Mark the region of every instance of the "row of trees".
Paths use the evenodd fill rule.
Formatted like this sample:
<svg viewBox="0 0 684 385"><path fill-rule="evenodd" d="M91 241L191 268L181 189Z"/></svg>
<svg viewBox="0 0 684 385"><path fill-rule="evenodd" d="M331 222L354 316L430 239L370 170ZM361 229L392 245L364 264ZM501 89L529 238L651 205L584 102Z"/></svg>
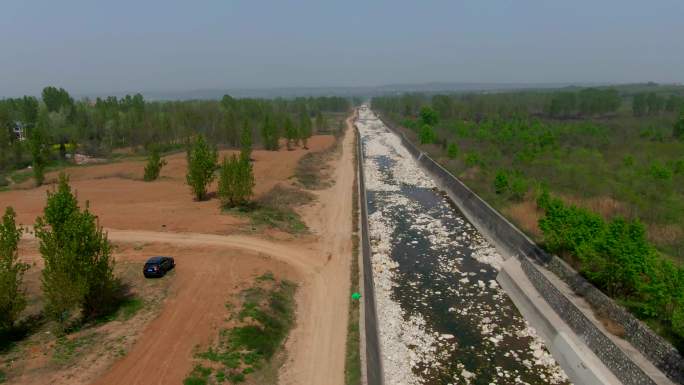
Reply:
<svg viewBox="0 0 684 385"><path fill-rule="evenodd" d="M584 117L611 114L617 112L622 103L622 98L617 90L613 88L586 88L584 89L555 92L535 91L508 92L485 94L470 93L466 94L440 95L408 94L397 96L377 97L372 100L373 108L402 118L415 117L420 113L421 107L428 105L432 107L443 120L457 119L478 121L484 117L498 116L504 118L516 117L518 118L536 115L543 115L556 118Z"/></svg>
<svg viewBox="0 0 684 385"><path fill-rule="evenodd" d="M196 200L200 201L207 199L207 191L209 184L215 180L216 176L215 172L219 168L218 195L224 207L234 207L247 205L252 195L255 183L252 165L250 157L252 149L249 135L247 130L245 130L239 156L234 154L230 157L224 157L220 166L218 164L218 152L215 146L210 144L202 135L197 136L187 151L187 158L188 168L186 176L186 180L191 189Z"/></svg>
<svg viewBox="0 0 684 385"><path fill-rule="evenodd" d="M587 88L576 92L572 92L566 91L553 94L547 108L548 115L554 117L566 117L587 116L602 115L616 112L621 105L622 100L616 89L610 88L603 89L591 88Z"/></svg>
<svg viewBox="0 0 684 385"><path fill-rule="evenodd" d="M634 116L639 116L656 115L662 112L676 112L680 111L684 112L684 97L678 95L672 94L666 97L658 95L654 92L642 92L634 95L632 103L632 111Z"/></svg>
<svg viewBox="0 0 684 385"><path fill-rule="evenodd" d="M111 247L106 234L98 223L97 218L88 208L81 209L65 174L61 174L55 190L48 192L46 205L42 216L38 217L34 227L36 236L39 241L39 249L45 263L41 279L45 302L45 314L56 321L60 328L66 328L80 322L100 316L112 311L120 298L121 288L118 279L113 275L114 262L111 252ZM19 261L18 245L23 229L17 226L15 211L8 206L0 224L0 328L6 330L12 328L26 305L26 300L21 283L23 274L30 266Z"/></svg>
<svg viewBox="0 0 684 385"><path fill-rule="evenodd" d="M193 136L201 134L214 143L224 146L239 146L240 134L247 126L252 134L252 143L273 150L278 149L278 139L286 137L291 140L306 141L315 131L326 128L322 113L345 112L351 107L348 99L339 97L327 97L284 99L238 99L225 95L221 101L207 100L179 101L146 101L140 93L119 98L115 97L75 100L62 88L46 87L43 91L41 100L31 97L0 100L0 175L14 169L24 168L36 160L34 156L42 154L44 159L38 159L38 166L45 162L49 163L67 155L66 150L59 153L50 152L54 144L63 149L72 148L88 155L100 157L105 156L114 148L130 146L136 148L157 144L161 151L171 147L181 147ZM23 127L29 138L28 142L20 142L12 130L19 126ZM288 119L296 130L285 131Z"/></svg>

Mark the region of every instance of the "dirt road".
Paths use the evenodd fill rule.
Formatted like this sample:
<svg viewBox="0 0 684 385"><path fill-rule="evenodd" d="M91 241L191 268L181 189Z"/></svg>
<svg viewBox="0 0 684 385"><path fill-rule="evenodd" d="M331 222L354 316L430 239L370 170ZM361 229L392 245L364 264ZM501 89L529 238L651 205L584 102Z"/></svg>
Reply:
<svg viewBox="0 0 684 385"><path fill-rule="evenodd" d="M354 146L354 132L349 118L347 122L348 127L343 141L342 155L336 162L333 179L336 183L330 188L317 193L318 197L317 203L307 208L302 214L309 227L316 231L319 239L314 248L318 258L311 264L317 270L303 286L298 301L297 327L292 333L287 348L289 359L287 364L282 367L279 384L288 385L321 384L335 385L344 383L345 346L348 314L351 254L352 200L352 191L355 168L353 160Z"/></svg>
<svg viewBox="0 0 684 385"><path fill-rule="evenodd" d="M216 335L216 331L225 316L224 304L231 294L242 289L251 282L250 276L257 276L269 270L280 276L296 282L311 271L304 258L310 254L301 248L278 244L256 238L232 237L204 234L175 234L144 231L127 231L109 230L109 238L116 243L141 242L152 244L145 249L153 254L155 250L173 254L177 261L173 287L175 294L166 302L160 315L148 325L130 352L122 359L114 364L95 384L180 384L185 376L191 371L191 359L195 346L207 346Z"/></svg>

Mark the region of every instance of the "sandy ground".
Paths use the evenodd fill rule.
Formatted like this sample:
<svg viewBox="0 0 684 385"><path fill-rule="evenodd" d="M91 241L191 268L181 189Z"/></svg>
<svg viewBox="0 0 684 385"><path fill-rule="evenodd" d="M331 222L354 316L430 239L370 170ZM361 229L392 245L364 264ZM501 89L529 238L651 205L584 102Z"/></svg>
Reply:
<svg viewBox="0 0 684 385"><path fill-rule="evenodd" d="M280 383L286 385L323 384L344 384L345 347L349 300L350 273L352 249L351 239L352 227L352 191L355 168L353 160L354 149L354 132L351 126L351 120L347 120L348 129L343 140L342 154L336 165L333 179L336 183L328 189L318 192L318 201L303 211L303 216L310 228L314 229L319 240L314 246L315 258L311 263L315 271L304 283L298 301L297 327L292 333L287 348L289 359L281 370Z"/></svg>
<svg viewBox="0 0 684 385"><path fill-rule="evenodd" d="M175 255L177 263L172 290L158 317L147 324L126 356L114 363L110 360L82 369L82 374L51 378L27 376L24 384L43 383L86 384L97 378L94 384L180 384L189 371L194 348L208 345L216 335L218 325L225 315L224 304L228 298L249 283L252 278L268 270L299 283L296 326L287 342L287 360L280 373L280 384L343 384L351 245L351 203L354 168L353 159L353 130L348 130L343 142L343 153L337 162L333 188L315 192L319 200L300 211L315 236L281 241L237 234L236 230L244 220L219 213L219 201L193 202L184 180L185 154L172 155L160 181L149 183L139 181L145 162L126 162L70 169L72 183L81 201L90 200L90 206L107 229L111 240L115 243L144 245L144 251L124 258L143 261L148 255ZM254 151L257 195L266 192L278 183L288 183L298 160L306 151L300 149L293 151ZM18 211L20 223L31 224L44 207L46 187L0 193L0 210L10 204ZM323 149L333 143L330 136L318 136L308 143L312 151Z"/></svg>

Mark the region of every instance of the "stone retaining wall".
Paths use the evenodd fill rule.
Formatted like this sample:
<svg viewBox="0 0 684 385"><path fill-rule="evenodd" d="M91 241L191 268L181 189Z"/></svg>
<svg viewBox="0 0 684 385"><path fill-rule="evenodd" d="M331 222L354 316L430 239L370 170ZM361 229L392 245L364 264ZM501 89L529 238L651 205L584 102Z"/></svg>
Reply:
<svg viewBox="0 0 684 385"><path fill-rule="evenodd" d="M543 265L571 286L576 293L582 296L598 311L609 316L626 330L625 338L657 367L673 381L679 384L684 384L684 359L673 346L592 285L557 257L546 253L524 234L459 180L415 146L405 135L387 122L383 120L386 126L399 135L403 143L429 173L440 187L444 189L470 221L497 246L509 254L519 256L525 272L535 287L550 305L586 343L613 373L626 384L650 384L654 383L633 361L598 328L539 271L527 258Z"/></svg>

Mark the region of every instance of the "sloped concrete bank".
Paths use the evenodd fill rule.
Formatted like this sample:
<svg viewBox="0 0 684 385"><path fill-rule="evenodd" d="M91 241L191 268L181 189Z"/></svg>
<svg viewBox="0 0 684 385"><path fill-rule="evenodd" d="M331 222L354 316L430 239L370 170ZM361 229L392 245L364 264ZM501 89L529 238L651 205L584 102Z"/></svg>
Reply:
<svg viewBox="0 0 684 385"><path fill-rule="evenodd" d="M395 132L401 139L403 144L429 174L440 188L444 190L470 221L501 251L504 256L517 256L525 275L550 306L581 340L623 384L645 384L668 383L667 379L654 380L653 375L649 376L625 351L618 346L600 329L539 270L538 264L554 273L575 291L591 304L593 308L611 316L612 320L625 328L627 339L635 348L674 383L684 384L684 360L674 347L597 289L561 260L545 252L519 230L460 181L419 149L398 130L384 120L385 125ZM572 363L565 362L564 369Z"/></svg>
<svg viewBox="0 0 684 385"><path fill-rule="evenodd" d="M362 145L358 130L355 125L356 142L359 194L361 216L360 220L361 228L362 268L361 272L363 283L363 327L365 339L365 361L366 365L365 372L367 385L382 385L384 384L379 342L373 278L372 271L371 252L368 226L367 201L363 166Z"/></svg>

